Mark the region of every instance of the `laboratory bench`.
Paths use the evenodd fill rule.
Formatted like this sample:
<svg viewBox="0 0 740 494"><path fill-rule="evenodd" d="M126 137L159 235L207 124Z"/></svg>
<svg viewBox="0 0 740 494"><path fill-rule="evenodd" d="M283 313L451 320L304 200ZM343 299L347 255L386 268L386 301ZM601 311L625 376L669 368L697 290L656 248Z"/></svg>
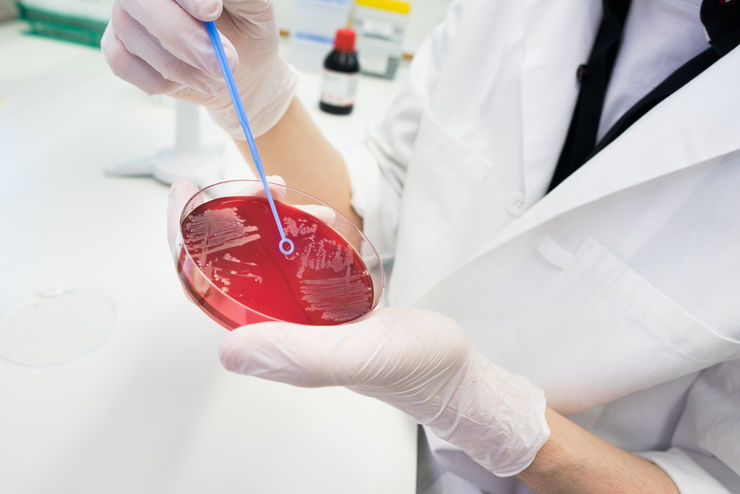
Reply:
<svg viewBox="0 0 740 494"><path fill-rule="evenodd" d="M0 24L0 169L2 229L0 233L0 315L45 287L60 285L104 293L115 308L115 319L108 339L92 353L63 365L33 367L0 360L0 492L9 494L288 493L412 493L415 487L416 427L405 415L383 404L341 388L303 389L229 373L220 364L216 350L225 331L187 300L177 278L166 238L167 186L150 178L105 176L105 167L145 156L174 144L174 104L166 98L148 96L112 75L97 49L24 35L22 23ZM306 72L301 78L298 94L330 140L340 147L361 139L367 125L380 116L396 86L387 80L361 79L355 112L347 118L323 114L317 108L320 75ZM252 177L235 148L205 116L202 120L202 140L222 147L227 178ZM62 319L54 327L62 337L68 328Z"/></svg>

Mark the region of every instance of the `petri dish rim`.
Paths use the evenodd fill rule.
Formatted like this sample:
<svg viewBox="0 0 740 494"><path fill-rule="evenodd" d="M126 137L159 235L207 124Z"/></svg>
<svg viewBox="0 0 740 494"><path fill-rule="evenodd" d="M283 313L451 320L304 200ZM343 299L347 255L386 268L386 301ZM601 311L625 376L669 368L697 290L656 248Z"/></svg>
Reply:
<svg viewBox="0 0 740 494"><path fill-rule="evenodd" d="M79 296L94 297L98 302L106 305L108 311L106 323L100 325L103 331L98 332L102 336L93 343L87 343L82 351L76 351L73 355L62 358L49 359L41 361L19 357L10 353L0 345L0 359L11 364L31 368L43 368L63 366L75 363L90 355L107 343L113 335L117 323L118 311L113 298L100 288L87 286L78 287L74 286L70 287L65 286L64 290L59 293L50 293L46 290L23 294L11 305L9 309L0 314L0 332L4 331L7 324L22 311L30 309L41 301L50 301L58 297ZM66 325L70 321L64 321Z"/></svg>
<svg viewBox="0 0 740 494"><path fill-rule="evenodd" d="M239 306L263 318L267 321L280 322L290 322L259 311L242 303L221 290L205 274L194 260L182 238L182 223L193 208L186 214L185 212L194 200L209 190L220 186L242 184L259 184L262 188L262 182L258 179L237 179L217 182L201 189L195 193L187 200L182 209L179 220L176 245L178 252L173 253L176 267L178 263L179 249L182 249L187 257L203 279L207 281L208 285ZM358 233L363 241L372 249L372 254L377 261L380 273L380 281L378 285L379 293L375 296L369 311L354 319L338 324L339 325L349 324L363 319L375 309L379 304L385 289L385 273L383 264L376 248L363 232L347 217L330 205L310 194L289 186L267 181L269 185L286 189L287 192L291 192L310 200L315 204L329 208L340 217ZM218 320L214 319L210 313L204 311L209 317L219 324L221 324ZM330 225L327 225L343 238L344 236ZM362 254L353 247L362 259ZM228 194L218 197L230 197ZM193 297L185 290L189 298ZM285 204L292 205L287 201ZM348 245L353 245L348 241Z"/></svg>

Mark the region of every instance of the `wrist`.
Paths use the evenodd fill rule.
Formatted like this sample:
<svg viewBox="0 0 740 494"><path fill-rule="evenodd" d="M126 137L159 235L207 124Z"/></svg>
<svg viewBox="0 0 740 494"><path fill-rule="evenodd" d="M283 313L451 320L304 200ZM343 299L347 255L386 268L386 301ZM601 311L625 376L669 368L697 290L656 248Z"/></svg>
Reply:
<svg viewBox="0 0 740 494"><path fill-rule="evenodd" d="M547 419L552 431L551 437L538 453L533 463L518 475L518 479L537 492L548 493L586 493L590 494L619 492L624 493L663 493L678 494L678 489L669 475L657 465L614 446L552 410L547 409Z"/></svg>
<svg viewBox="0 0 740 494"><path fill-rule="evenodd" d="M250 74L259 73L259 78L246 77L237 79L237 83L241 100L244 106L252 133L255 138L264 134L277 124L287 110L295 94L298 80L298 75L295 69L281 57L275 56L261 69L248 72ZM231 99L226 89L225 94L219 98L217 103L208 107L209 113L216 123L235 139L244 140L244 135L235 113Z"/></svg>

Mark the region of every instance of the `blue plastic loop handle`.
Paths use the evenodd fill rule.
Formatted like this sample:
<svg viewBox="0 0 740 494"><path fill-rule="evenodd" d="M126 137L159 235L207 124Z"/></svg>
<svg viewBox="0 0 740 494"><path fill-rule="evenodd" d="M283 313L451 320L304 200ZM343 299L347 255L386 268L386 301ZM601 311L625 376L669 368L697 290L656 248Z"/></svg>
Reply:
<svg viewBox="0 0 740 494"><path fill-rule="evenodd" d="M294 250L294 243L286 237L269 188L261 161L246 115L230 66L227 59L214 21L205 22L206 27L217 57L218 62L222 72L239 122L243 130L254 162L261 180L277 227L281 237L279 244L279 248L282 253L286 255L292 254Z"/></svg>

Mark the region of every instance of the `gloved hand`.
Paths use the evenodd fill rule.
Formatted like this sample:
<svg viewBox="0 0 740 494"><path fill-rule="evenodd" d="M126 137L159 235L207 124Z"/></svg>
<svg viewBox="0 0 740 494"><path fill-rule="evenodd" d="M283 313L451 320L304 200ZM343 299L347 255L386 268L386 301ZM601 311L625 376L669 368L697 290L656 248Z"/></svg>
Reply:
<svg viewBox="0 0 740 494"><path fill-rule="evenodd" d="M358 322L337 326L305 326L287 323L260 323L239 328L227 335L220 348L221 363L231 371L305 387L342 385L361 394L379 399L409 414L422 424L429 425L438 436L458 446L476 461L496 475L509 476L517 474L530 464L551 433L546 423L544 393L525 378L511 373L494 365L477 352L454 321L438 313L408 308L388 308L375 311Z"/></svg>
<svg viewBox="0 0 740 494"><path fill-rule="evenodd" d="M218 124L233 137L244 139L235 115L227 89L203 21L215 20L241 96L254 135L259 136L275 125L285 112L293 97L297 80L296 72L278 55L278 32L271 0L115 0L111 19L102 38L101 45L105 59L115 74L150 94L164 94L205 106Z"/></svg>
<svg viewBox="0 0 740 494"><path fill-rule="evenodd" d="M501 476L515 475L528 466L549 436L549 429L545 420L545 401L543 392L523 378L494 365L477 352L454 321L438 313L409 308L389 308L375 311L360 321L340 326L306 326L287 323L263 323L242 327L228 334L220 348L221 360L228 370L306 387L342 385L359 393L382 400L414 417L418 422L430 426L438 436L456 445L491 472ZM185 204L199 189L191 182L180 180L172 185L168 206L168 238L173 249L181 212ZM310 212L330 225L334 220L333 209L320 207ZM280 201L286 189L279 186L270 188L274 198ZM264 194L261 184L253 183L254 190L245 194ZM284 185L280 176L267 177L272 184Z"/></svg>

